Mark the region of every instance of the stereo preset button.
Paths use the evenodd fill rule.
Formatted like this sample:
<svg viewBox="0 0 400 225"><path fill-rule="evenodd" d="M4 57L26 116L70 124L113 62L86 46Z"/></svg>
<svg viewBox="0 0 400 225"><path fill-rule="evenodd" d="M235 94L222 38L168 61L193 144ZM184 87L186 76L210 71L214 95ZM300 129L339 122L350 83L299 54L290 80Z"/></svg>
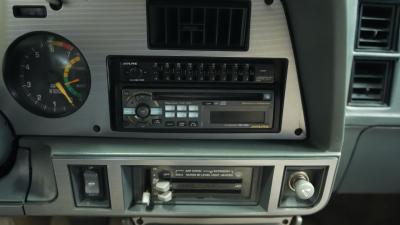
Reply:
<svg viewBox="0 0 400 225"><path fill-rule="evenodd" d="M178 127L186 127L186 122L182 121L180 121L177 123Z"/></svg>
<svg viewBox="0 0 400 225"><path fill-rule="evenodd" d="M133 108L123 108L123 115L135 115L135 110L137 109Z"/></svg>
<svg viewBox="0 0 400 225"><path fill-rule="evenodd" d="M161 123L161 119L153 119L152 122L153 125L160 125Z"/></svg>
<svg viewBox="0 0 400 225"><path fill-rule="evenodd" d="M186 118L187 117L187 113L185 112L178 112L177 114L177 118Z"/></svg>
<svg viewBox="0 0 400 225"><path fill-rule="evenodd" d="M151 108L151 115L162 115L162 109L160 108Z"/></svg>
<svg viewBox="0 0 400 225"><path fill-rule="evenodd" d="M199 109L198 105L189 105L189 111L198 111Z"/></svg>
<svg viewBox="0 0 400 225"><path fill-rule="evenodd" d="M187 111L187 106L185 105L178 105L177 107L177 111Z"/></svg>
<svg viewBox="0 0 400 225"><path fill-rule="evenodd" d="M198 118L199 116L198 112L189 112L189 118Z"/></svg>
<svg viewBox="0 0 400 225"><path fill-rule="evenodd" d="M175 112L165 112L165 118L175 118Z"/></svg>
<svg viewBox="0 0 400 225"><path fill-rule="evenodd" d="M171 121L167 121L166 123L165 121L165 126L167 127L171 127L175 126L175 122Z"/></svg>
<svg viewBox="0 0 400 225"><path fill-rule="evenodd" d="M165 111L175 111L175 106L173 105L165 105Z"/></svg>
<svg viewBox="0 0 400 225"><path fill-rule="evenodd" d="M190 122L189 123L189 127L198 127L198 122L192 121Z"/></svg>

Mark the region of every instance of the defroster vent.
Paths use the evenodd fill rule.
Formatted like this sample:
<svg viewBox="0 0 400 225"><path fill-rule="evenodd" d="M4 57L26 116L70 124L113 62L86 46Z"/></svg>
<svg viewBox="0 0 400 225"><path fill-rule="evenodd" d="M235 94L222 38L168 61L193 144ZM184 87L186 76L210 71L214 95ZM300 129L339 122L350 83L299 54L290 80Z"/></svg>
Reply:
<svg viewBox="0 0 400 225"><path fill-rule="evenodd" d="M391 83L393 74L394 60L385 60L355 59L353 66L353 71L349 96L349 104L355 106L382 106L389 105L389 99L390 95Z"/></svg>
<svg viewBox="0 0 400 225"><path fill-rule="evenodd" d="M395 42L397 28L396 15L396 4L385 4L367 3L363 2L360 6L358 32L358 37L356 45L357 49L384 50L395 50L396 46L396 40Z"/></svg>
<svg viewBox="0 0 400 225"><path fill-rule="evenodd" d="M155 49L192 49L215 50L239 50L243 51L248 50L249 40L250 16L251 2L248 0L205 0L201 1L193 0L147 0L148 20L148 43L150 48Z"/></svg>

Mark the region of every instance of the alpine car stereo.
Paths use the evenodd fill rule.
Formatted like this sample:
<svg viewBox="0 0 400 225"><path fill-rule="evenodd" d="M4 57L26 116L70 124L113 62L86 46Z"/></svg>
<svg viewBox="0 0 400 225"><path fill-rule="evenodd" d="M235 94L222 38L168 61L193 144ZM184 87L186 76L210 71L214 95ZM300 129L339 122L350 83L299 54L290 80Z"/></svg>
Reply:
<svg viewBox="0 0 400 225"><path fill-rule="evenodd" d="M280 132L280 117L282 110L282 99L287 63L286 59L226 58L177 57L122 56L108 56L112 119L112 129L118 131L169 132L264 132Z"/></svg>

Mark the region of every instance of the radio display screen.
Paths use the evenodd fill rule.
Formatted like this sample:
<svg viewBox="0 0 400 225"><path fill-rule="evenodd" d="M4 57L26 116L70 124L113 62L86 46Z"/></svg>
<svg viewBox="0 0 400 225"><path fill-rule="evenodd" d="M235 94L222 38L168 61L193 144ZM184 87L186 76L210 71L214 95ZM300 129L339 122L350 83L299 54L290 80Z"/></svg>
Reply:
<svg viewBox="0 0 400 225"><path fill-rule="evenodd" d="M213 124L233 124L246 123L244 124L251 123L264 123L265 121L265 112L261 111L251 111L253 112L245 111L232 111L228 112L224 111L211 111L210 114L210 122Z"/></svg>

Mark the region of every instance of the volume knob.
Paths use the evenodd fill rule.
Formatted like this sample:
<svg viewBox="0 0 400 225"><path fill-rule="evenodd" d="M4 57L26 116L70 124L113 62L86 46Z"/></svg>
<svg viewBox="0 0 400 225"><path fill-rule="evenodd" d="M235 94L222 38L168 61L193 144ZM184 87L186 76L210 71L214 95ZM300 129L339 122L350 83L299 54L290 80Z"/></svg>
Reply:
<svg viewBox="0 0 400 225"><path fill-rule="evenodd" d="M148 117L150 114L150 109L148 105L144 104L141 104L137 106L136 111L136 115L141 118L143 119Z"/></svg>

